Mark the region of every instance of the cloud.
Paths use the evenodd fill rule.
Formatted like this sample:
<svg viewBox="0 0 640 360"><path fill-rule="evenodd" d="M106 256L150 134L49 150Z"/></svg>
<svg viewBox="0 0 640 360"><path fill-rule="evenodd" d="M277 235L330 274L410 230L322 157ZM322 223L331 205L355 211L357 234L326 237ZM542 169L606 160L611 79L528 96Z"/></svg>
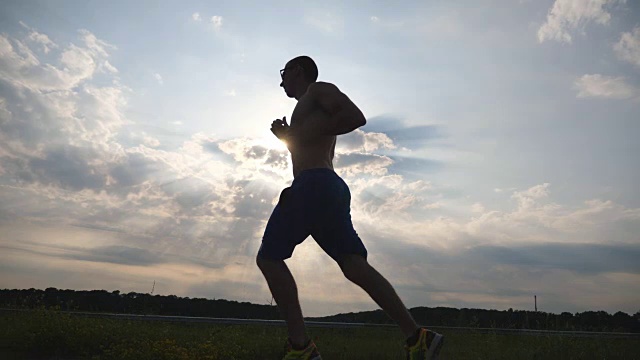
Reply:
<svg viewBox="0 0 640 360"><path fill-rule="evenodd" d="M216 15L211 17L210 22L213 24L214 30L218 31L219 30L220 30L223 24L223 17L221 16Z"/></svg>
<svg viewBox="0 0 640 360"><path fill-rule="evenodd" d="M192 14L192 19L197 22L201 21L202 19L199 13L197 12L196 12Z"/></svg>
<svg viewBox="0 0 640 360"><path fill-rule="evenodd" d="M582 243L566 244L550 242L535 244L501 246L483 245L461 248L451 251L445 251L423 246L409 246L401 252L393 243L377 237L375 242L386 257L375 260L381 271L404 268L410 274L422 273L422 277L408 277L400 271L393 272L395 278L390 279L402 293L432 303L453 306L480 306L507 308L525 308L534 294L543 299L547 311L564 311L568 309L582 309L589 310L606 308L605 303L613 304L614 311L624 308L633 308L637 299L633 292L638 290L637 282L640 270L634 260L640 250L637 244L606 245ZM617 301L611 298L623 296L627 300ZM606 289L598 287L604 280ZM610 297L599 295L614 292ZM407 278L422 279L408 282ZM597 299L584 301L594 295ZM621 285L620 292L614 290Z"/></svg>
<svg viewBox="0 0 640 360"><path fill-rule="evenodd" d="M58 45L56 44L45 34L40 33L36 30L30 27L23 22L19 20L19 24L30 31L28 36L28 40L41 45L42 50L46 55L50 50L58 47Z"/></svg>
<svg viewBox="0 0 640 360"><path fill-rule="evenodd" d="M587 74L576 80L574 86L578 91L577 98L598 97L616 99L630 99L640 97L640 89L632 85L627 83L624 77L615 77L598 74Z"/></svg>
<svg viewBox="0 0 640 360"><path fill-rule="evenodd" d="M85 250L80 253L68 255L69 258L86 261L111 263L142 266L155 264L161 262L160 257L148 250L127 246L117 245L100 247L89 250Z"/></svg>
<svg viewBox="0 0 640 360"><path fill-rule="evenodd" d="M395 149L396 146L391 138L384 133L372 132L367 132L357 129L356 130L341 137L337 140L337 152L341 153L359 151L370 153L377 150L384 149Z"/></svg>
<svg viewBox="0 0 640 360"><path fill-rule="evenodd" d="M614 50L618 57L623 60L628 62L640 68L640 27L636 27L630 32L626 32L621 34L621 38L614 46Z"/></svg>
<svg viewBox="0 0 640 360"><path fill-rule="evenodd" d="M141 135L142 137L142 142L145 146L153 148L160 146L160 141L156 138L144 132L143 131Z"/></svg>
<svg viewBox="0 0 640 360"><path fill-rule="evenodd" d="M419 178L429 173L440 170L446 165L440 161L413 156L389 155L392 162L388 168L389 172L400 174L406 176L418 177Z"/></svg>
<svg viewBox="0 0 640 360"><path fill-rule="evenodd" d="M403 120L392 116L375 116L367 120L366 130L371 133L382 133L392 141L394 147L417 149L428 145L430 140L441 139L445 137L445 132L442 126L438 125L427 125L407 126Z"/></svg>
<svg viewBox="0 0 640 360"><path fill-rule="evenodd" d="M109 72L113 73L117 73L119 72L117 68L110 64L108 60L105 60L104 64L103 65L104 69L105 69Z"/></svg>
<svg viewBox="0 0 640 360"><path fill-rule="evenodd" d="M495 239L492 243L496 244L501 239L520 239L524 241L548 241L552 239L559 242L599 241L596 229L618 222L635 221L640 218L640 212L636 209L626 209L609 201L595 199L584 202L583 206L573 209L549 201L550 195L550 183L544 183L522 191L514 191L510 197L516 202L515 210L508 212L502 212L488 209L480 215L474 217L465 227L467 232L478 238L489 235ZM621 230L617 239L612 233L608 237L607 242L623 243L628 241L628 234Z"/></svg>
<svg viewBox="0 0 640 360"><path fill-rule="evenodd" d="M350 153L348 154L338 154L335 159L335 168L345 176L351 176L368 174L375 176L379 176L387 174L387 167L394 162L389 157L381 155L362 153Z"/></svg>
<svg viewBox="0 0 640 360"><path fill-rule="evenodd" d="M408 213L392 212L383 217L372 217L368 214L359 212L362 204L356 202L353 206L354 218L376 232L393 236L395 240L408 244L439 248L451 251L463 247L483 245L512 246L518 244L550 242L567 243L597 243L620 244L637 242L634 231L640 230L640 208L626 208L609 200L595 199L585 201L582 205L574 207L563 206L551 200L551 185L547 183L533 186L527 189L512 192L510 196L514 206L506 210L498 210L483 204L483 212L479 207L471 208L470 204L465 206L468 216L460 216L460 209L448 201L442 201L441 189L430 185L420 191L411 190L405 179L396 185L390 187L395 192L402 192L420 197L421 205L412 207ZM357 179L350 182L354 185L354 199L358 199L361 191L366 192L372 180ZM438 212L431 211L427 205L440 203ZM452 209L457 215L445 216Z"/></svg>
<svg viewBox="0 0 640 360"><path fill-rule="evenodd" d="M154 77L160 85L163 85L163 80L162 76L158 73L154 73L153 75Z"/></svg>
<svg viewBox="0 0 640 360"><path fill-rule="evenodd" d="M407 211L386 212L386 217L377 217L375 221L364 222L359 218L356 228L369 249L371 260L382 273L389 273L388 278L409 303L452 306L521 307L526 305L530 296L537 294L539 298L556 299L553 304L545 301L547 309L581 309L606 308L609 303L616 312L621 308L634 308L638 295L630 295L639 290L640 269L635 260L640 250L635 233L640 227L640 209L630 209L608 201L593 199L575 207L562 206L551 201L551 185L546 183L511 192L514 208L502 211L483 205L474 206L469 218L443 215L435 217L403 218L396 215ZM583 300L602 292L616 292L616 297L624 296L625 300L602 296L592 301ZM436 195L439 189L432 187L423 196ZM446 203L437 213L446 214L451 205ZM597 287L603 280L612 286L606 290Z"/></svg>
<svg viewBox="0 0 640 360"><path fill-rule="evenodd" d="M607 11L606 7L619 2L623 3L627 0L556 0L548 13L546 22L540 27L537 34L539 43L541 43L547 40L555 40L561 42L572 43L572 32L577 29L581 30L589 23L593 21L599 24L604 25L608 24L611 18L611 14Z"/></svg>
<svg viewBox="0 0 640 360"><path fill-rule="evenodd" d="M370 19L373 23L374 21L374 23L379 22L379 18L376 16L371 16Z"/></svg>
<svg viewBox="0 0 640 360"><path fill-rule="evenodd" d="M269 173L275 176L284 178L291 169L289 164L288 151L285 149L275 149L269 148L259 140L246 138L237 138L223 141L209 141L205 140L202 144L204 148L214 152L220 152L228 156L235 161L236 171L242 172L247 171L261 171L265 173Z"/></svg>
<svg viewBox="0 0 640 360"><path fill-rule="evenodd" d="M25 87L36 91L49 90L70 90L82 82L91 78L99 66L104 66L108 54L107 49L115 49L115 47L103 41L99 40L91 33L85 30L79 30L79 34L83 44L79 46L72 43L62 51L59 57L59 66L48 64L41 64L36 55L23 40L11 39L0 33L0 78L16 86Z"/></svg>
<svg viewBox="0 0 640 360"><path fill-rule="evenodd" d="M472 206L472 212L477 213L481 213L485 212L486 209L485 208L481 203L474 203Z"/></svg>
<svg viewBox="0 0 640 360"><path fill-rule="evenodd" d="M505 264L538 268L569 270L579 273L588 274L607 272L620 272L640 274L640 263L636 260L640 254L640 244L620 244L616 245L579 243L572 244L554 243L545 243L532 245L521 245L512 247L498 246L479 246L470 249L467 256L475 261L482 261L488 264Z"/></svg>
<svg viewBox="0 0 640 360"><path fill-rule="evenodd" d="M43 159L37 158L30 159L24 171L29 173L28 177L23 177L22 180L29 181L35 181L45 185L53 185L61 188L73 190L92 189L98 189L103 188L106 184L107 179L103 174L94 171L93 167L89 165L89 161L96 157L94 153L86 149L67 145L57 148L51 148Z"/></svg>
<svg viewBox="0 0 640 360"><path fill-rule="evenodd" d="M430 183L420 180L412 182L408 182L401 175L395 174L374 174L376 177L366 178L359 177L350 180L353 196L353 209L357 209L353 217L359 220L364 218L371 219L378 219L386 216L390 216L396 219L407 219L416 210L436 207L430 200L428 194L432 188Z"/></svg>

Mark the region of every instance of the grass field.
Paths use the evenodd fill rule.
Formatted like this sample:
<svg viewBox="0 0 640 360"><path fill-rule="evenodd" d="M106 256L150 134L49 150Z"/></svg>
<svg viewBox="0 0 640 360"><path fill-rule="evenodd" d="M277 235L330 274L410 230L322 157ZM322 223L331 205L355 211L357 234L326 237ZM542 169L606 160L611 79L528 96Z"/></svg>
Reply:
<svg viewBox="0 0 640 360"><path fill-rule="evenodd" d="M78 317L52 311L38 310L33 312L5 313L0 314L0 359L134 359L138 360L151 359L232 359L245 360L280 359L286 336L286 328L277 326L228 325L193 324ZM443 359L624 359L640 359L640 339L575 338L571 337L483 334L456 331L444 333L446 341L441 355ZM402 334L396 328L356 328L344 329L310 328L308 333L316 342L325 360L354 359L403 359Z"/></svg>

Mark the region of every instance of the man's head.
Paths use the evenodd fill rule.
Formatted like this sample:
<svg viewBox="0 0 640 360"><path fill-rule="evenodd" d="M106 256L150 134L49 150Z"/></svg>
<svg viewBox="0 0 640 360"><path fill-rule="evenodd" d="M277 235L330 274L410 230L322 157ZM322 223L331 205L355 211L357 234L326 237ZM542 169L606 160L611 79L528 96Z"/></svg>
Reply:
<svg viewBox="0 0 640 360"><path fill-rule="evenodd" d="M318 74L318 70L314 61L309 56L299 56L290 60L280 72L282 81L280 85L285 91L288 96L298 98L303 95L309 85L317 80Z"/></svg>

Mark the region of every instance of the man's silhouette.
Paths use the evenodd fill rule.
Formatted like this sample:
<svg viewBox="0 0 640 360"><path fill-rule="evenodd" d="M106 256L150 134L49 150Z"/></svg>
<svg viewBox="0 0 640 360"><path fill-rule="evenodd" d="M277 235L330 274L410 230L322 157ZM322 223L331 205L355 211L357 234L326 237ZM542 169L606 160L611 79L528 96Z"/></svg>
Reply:
<svg viewBox="0 0 640 360"><path fill-rule="evenodd" d="M334 172L332 163L337 135L346 134L366 124L365 116L352 101L333 84L317 81L318 71L315 63L309 56L299 56L289 61L281 72L281 84L287 96L298 101L292 113L290 126L285 118L272 121L271 130L277 137L285 142L291 154L294 179L292 184L281 192L279 200L267 224L257 259L257 264L265 277L272 294L287 323L289 335L285 359L321 360L315 344L307 337L295 282L284 260L290 258L295 247L311 235L323 250L336 261L347 279L364 289L380 307L398 324L407 339L406 349L409 359L434 359L443 342L441 335L418 326L389 282L367 262L367 250L353 227L350 215L350 191L345 182Z"/></svg>

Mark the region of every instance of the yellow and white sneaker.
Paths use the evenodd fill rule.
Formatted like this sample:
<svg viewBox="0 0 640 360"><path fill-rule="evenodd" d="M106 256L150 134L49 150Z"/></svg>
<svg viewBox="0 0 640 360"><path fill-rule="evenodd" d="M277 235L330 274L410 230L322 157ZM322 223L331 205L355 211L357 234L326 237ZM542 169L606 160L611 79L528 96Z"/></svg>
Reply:
<svg viewBox="0 0 640 360"><path fill-rule="evenodd" d="M301 350L294 349L291 343L290 339L288 339L285 345L285 355L283 360L322 360L319 352L313 340L309 340L305 348Z"/></svg>
<svg viewBox="0 0 640 360"><path fill-rule="evenodd" d="M406 360L434 360L438 358L438 355L443 345L444 340L444 336L438 333L422 328L421 327L418 338L415 344L411 346L405 344L406 356Z"/></svg>

